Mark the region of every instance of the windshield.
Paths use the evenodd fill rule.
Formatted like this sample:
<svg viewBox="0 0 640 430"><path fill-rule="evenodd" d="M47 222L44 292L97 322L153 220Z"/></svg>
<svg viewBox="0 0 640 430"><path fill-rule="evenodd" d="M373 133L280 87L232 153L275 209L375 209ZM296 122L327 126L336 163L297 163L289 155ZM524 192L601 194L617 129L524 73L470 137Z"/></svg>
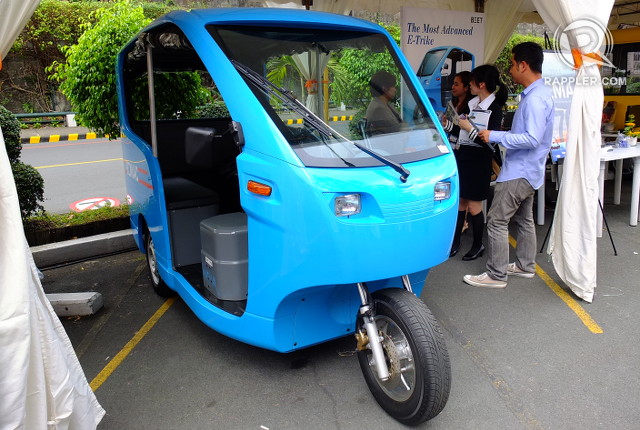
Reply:
<svg viewBox="0 0 640 430"><path fill-rule="evenodd" d="M427 52L417 73L417 75L421 77L426 76L431 76L440 62L446 51L447 50L442 49Z"/></svg>
<svg viewBox="0 0 640 430"><path fill-rule="evenodd" d="M242 73L251 88L304 165L316 167L353 167L376 166L383 164L412 162L440 155L448 151L426 110L403 75L385 37L377 34L317 29L263 28L236 26L210 26L209 31L237 67L245 67L260 76L251 79L250 74ZM304 112L312 112L313 117Z"/></svg>

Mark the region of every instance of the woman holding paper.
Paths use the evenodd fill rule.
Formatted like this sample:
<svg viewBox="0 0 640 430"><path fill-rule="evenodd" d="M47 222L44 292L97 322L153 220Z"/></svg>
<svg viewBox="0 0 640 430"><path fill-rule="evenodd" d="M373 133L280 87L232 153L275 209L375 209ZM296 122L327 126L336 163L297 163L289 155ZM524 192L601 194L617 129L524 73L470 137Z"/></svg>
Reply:
<svg viewBox="0 0 640 430"><path fill-rule="evenodd" d="M457 115L465 115L470 112L468 104L470 100L474 97L471 93L470 87L470 83L472 79L472 74L468 71L463 71L456 74L454 78L451 91L452 95L452 99L451 103L454 108ZM455 119L449 121L449 116L445 112L445 117L442 118L442 125L448 133L449 140L455 150L457 147L457 142L460 132L460 128Z"/></svg>
<svg viewBox="0 0 640 430"><path fill-rule="evenodd" d="M460 238L466 212L471 214L471 228L473 232L473 243L470 251L465 254L462 259L466 261L473 260L483 255L485 248L482 242L484 230L484 215L482 211L482 201L487 199L490 194L490 185L492 169L491 165L494 149L491 145L484 143L478 136L478 131L485 129L500 130L503 115L502 111L508 95L506 87L500 80L499 72L494 65L482 65L471 71L470 91L475 97L469 101L469 113L466 118L460 117L459 122L460 131L457 142L458 149L455 153L458 166L460 186L460 201L456 228L450 256L456 255L460 246Z"/></svg>

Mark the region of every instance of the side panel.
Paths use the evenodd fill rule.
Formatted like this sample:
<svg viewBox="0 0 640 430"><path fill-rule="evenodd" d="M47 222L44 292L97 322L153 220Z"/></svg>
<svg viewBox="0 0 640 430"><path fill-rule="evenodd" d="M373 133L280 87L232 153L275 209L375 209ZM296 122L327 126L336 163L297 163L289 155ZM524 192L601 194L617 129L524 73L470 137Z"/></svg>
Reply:
<svg viewBox="0 0 640 430"><path fill-rule="evenodd" d="M144 218L147 228L152 232L160 266L166 268L170 267L170 251L169 240L165 226L167 226L166 211L163 204L164 198L161 175L157 160L151 154L150 147L124 127L125 135L122 139L123 145L123 155L125 167L125 183L131 207L130 212L132 227L136 234L136 241L140 250L144 252L145 245L142 241L142 236L146 233L140 229L140 217ZM133 137L127 137L127 133Z"/></svg>

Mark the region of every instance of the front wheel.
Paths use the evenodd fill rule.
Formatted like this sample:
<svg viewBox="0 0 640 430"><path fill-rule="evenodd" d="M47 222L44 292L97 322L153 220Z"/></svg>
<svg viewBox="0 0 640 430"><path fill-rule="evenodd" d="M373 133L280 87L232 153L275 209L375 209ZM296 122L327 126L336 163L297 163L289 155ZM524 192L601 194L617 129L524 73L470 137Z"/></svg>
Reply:
<svg viewBox="0 0 640 430"><path fill-rule="evenodd" d="M393 288L379 291L373 294L376 327L382 338L382 345L390 376L386 381L379 380L373 361L372 351L368 348L358 352L358 359L367 384L375 399L384 410L395 419L407 425L417 425L434 417L440 413L448 400L451 376L449 357L440 327L428 308L419 298L406 290ZM359 330L363 322L359 317Z"/></svg>

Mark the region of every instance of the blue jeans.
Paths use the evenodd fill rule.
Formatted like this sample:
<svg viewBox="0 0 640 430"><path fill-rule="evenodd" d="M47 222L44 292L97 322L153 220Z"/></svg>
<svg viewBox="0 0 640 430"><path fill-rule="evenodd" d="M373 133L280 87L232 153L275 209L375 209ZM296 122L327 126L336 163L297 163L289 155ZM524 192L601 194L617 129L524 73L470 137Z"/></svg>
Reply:
<svg viewBox="0 0 640 430"><path fill-rule="evenodd" d="M526 179L521 178L495 184L494 197L488 213L487 223L488 241L488 251L487 272L494 280L507 281L507 266L509 262L509 255L508 226L512 219L516 225L516 238L517 243L515 251L517 266L526 272L535 272L536 235L533 214L533 202L535 191Z"/></svg>

